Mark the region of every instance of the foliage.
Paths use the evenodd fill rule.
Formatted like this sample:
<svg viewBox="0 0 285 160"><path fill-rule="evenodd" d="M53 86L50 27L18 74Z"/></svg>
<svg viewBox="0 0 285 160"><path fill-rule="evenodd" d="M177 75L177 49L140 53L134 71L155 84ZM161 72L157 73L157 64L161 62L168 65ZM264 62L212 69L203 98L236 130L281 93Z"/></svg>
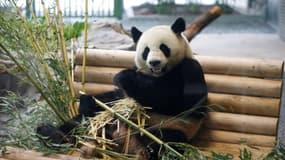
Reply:
<svg viewBox="0 0 285 160"><path fill-rule="evenodd" d="M284 160L285 158L285 149L284 145L280 144L281 145L278 145L275 147L273 149L264 159L265 160Z"/></svg>
<svg viewBox="0 0 285 160"><path fill-rule="evenodd" d="M68 40L72 39L73 38L78 38L81 34L81 33L84 29L84 23L82 22L76 22L72 24L69 24L65 25L64 34L65 39Z"/></svg>
<svg viewBox="0 0 285 160"><path fill-rule="evenodd" d="M72 149L70 144L61 145L57 145L47 142L43 144L41 139L46 139L35 133L35 127L42 123L47 123L57 125L59 122L56 116L44 101L36 101L35 99L28 97L21 97L11 92L10 91L6 97L0 97L0 111L8 115L7 127L5 128L7 131L5 138L0 139L0 144L2 153L6 152L5 147L6 145L28 149L33 149L47 153L53 153L66 151Z"/></svg>
<svg viewBox="0 0 285 160"><path fill-rule="evenodd" d="M74 88L66 83L68 79L71 79L70 74L70 67L66 54L66 48L64 47L65 39L62 38L60 31L64 26L57 24L58 20L54 19L52 23L45 20L50 19L49 15L46 15L40 19L33 17L30 19L26 19L23 17L20 9L13 0L6 0L4 4L13 8L10 10L4 9L0 9L0 57L4 56L8 57L16 64L14 68L6 68L10 73L18 75L18 72L22 73L21 79L35 87L56 115L57 118L63 122L69 119L72 114L70 114L70 104L74 101L72 91ZM82 24L78 23L68 26L72 33L67 35L66 39L69 39L75 36L78 36L80 31L82 31ZM62 52L58 52L60 48Z"/></svg>

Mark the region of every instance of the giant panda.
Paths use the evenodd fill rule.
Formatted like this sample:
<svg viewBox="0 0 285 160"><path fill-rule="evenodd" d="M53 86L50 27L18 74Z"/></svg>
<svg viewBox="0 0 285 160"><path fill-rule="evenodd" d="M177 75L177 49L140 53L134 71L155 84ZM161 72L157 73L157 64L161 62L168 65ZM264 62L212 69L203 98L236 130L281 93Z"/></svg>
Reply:
<svg viewBox="0 0 285 160"><path fill-rule="evenodd" d="M190 47L187 40L183 35L186 25L183 18L179 18L170 26L164 25L152 27L144 32L139 31L135 26L131 28L132 37L136 45L136 49L134 61L135 66L130 69L126 69L116 74L113 80L118 89L112 92L102 94L96 98L103 99L116 99L124 97L130 97L143 106L152 107L148 113L153 117L147 122L148 126L155 126L161 122L161 119L166 119L173 116L181 115L191 121L191 126L187 126L188 123L180 125L181 123L179 120L171 124L166 124L150 131L166 142L187 142L194 136L200 127L205 115L207 111L206 107L196 107L203 106L206 102L208 92L207 87L202 69L198 61L194 58ZM55 143L74 142L75 140L67 136L70 131L80 122L83 116L94 116L96 112L101 111L92 97L88 95L82 95L80 98L79 115L59 127L55 127L50 125L43 125L38 127L37 132L42 135L49 137ZM159 159L158 153L161 147L145 137L138 134L131 138L133 142L134 146L130 154L140 154L140 159ZM110 127L109 134L111 138L115 138L116 131ZM123 133L125 129L120 129ZM138 150L137 146L141 146Z"/></svg>

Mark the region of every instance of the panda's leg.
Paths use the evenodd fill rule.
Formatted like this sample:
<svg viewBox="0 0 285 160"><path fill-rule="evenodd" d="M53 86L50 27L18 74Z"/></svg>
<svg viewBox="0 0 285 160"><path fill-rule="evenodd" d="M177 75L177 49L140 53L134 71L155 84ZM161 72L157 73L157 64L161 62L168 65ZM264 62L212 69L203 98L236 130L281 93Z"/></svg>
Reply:
<svg viewBox="0 0 285 160"><path fill-rule="evenodd" d="M81 95L80 97L79 114L58 127L53 126L49 124L43 124L37 127L36 131L38 134L48 138L51 142L58 144L67 143L75 143L75 138L70 135L74 128L75 128L80 124L84 117L87 117L94 116L97 111L99 108L96 104L94 99L89 95Z"/></svg>
<svg viewBox="0 0 285 160"><path fill-rule="evenodd" d="M85 116L86 117L90 117L95 116L96 112L101 111L102 111L102 108L98 106L97 105L95 101L91 95L81 95L80 98L80 103L79 108L78 110L79 114L58 127L53 126L49 124L43 124L37 127L37 133L43 136L48 138L52 142L58 144L70 142L68 143L75 143L75 138L71 137L71 133L73 130L75 128L81 123ZM107 102L117 100L124 97L123 93L119 90L113 90L115 91L108 92L95 96L95 97L104 102Z"/></svg>

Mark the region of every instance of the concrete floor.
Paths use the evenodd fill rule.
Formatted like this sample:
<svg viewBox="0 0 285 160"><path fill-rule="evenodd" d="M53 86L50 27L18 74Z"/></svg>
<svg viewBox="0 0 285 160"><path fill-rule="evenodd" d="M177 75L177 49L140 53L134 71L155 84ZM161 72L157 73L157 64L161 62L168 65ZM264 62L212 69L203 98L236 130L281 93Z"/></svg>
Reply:
<svg viewBox="0 0 285 160"><path fill-rule="evenodd" d="M206 34L201 34L194 38L190 44L192 48L193 52L202 55L224 56L239 57L247 57L252 58L250 57L263 58L279 59L285 60L285 42L281 40L279 36L275 33L245 33L236 33L218 34L204 33Z"/></svg>

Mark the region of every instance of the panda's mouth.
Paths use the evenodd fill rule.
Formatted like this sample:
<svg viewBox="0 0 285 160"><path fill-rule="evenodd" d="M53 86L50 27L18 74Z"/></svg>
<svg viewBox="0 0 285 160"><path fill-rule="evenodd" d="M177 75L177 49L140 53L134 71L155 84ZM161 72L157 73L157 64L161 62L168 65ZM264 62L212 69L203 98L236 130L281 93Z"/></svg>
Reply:
<svg viewBox="0 0 285 160"><path fill-rule="evenodd" d="M166 71L166 66L164 67L151 67L150 69L153 73L158 74L159 74Z"/></svg>

